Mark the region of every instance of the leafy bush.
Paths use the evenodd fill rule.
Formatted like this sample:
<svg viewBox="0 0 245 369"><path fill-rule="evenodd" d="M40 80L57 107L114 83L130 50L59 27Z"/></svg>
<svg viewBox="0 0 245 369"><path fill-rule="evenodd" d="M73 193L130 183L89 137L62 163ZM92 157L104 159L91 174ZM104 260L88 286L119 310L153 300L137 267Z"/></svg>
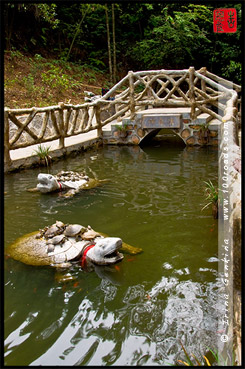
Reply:
<svg viewBox="0 0 245 369"><path fill-rule="evenodd" d="M65 90L66 89L70 88L69 82L70 82L69 76L67 74L63 73L62 69L59 67L52 65L52 67L49 71L41 73L42 82L53 88L60 88Z"/></svg>
<svg viewBox="0 0 245 369"><path fill-rule="evenodd" d="M133 57L143 64L145 68L150 67L164 68L170 67L174 64L180 68L187 67L192 64L198 54L207 48L211 42L207 36L208 22L212 13L208 7L200 5L194 7L190 5L181 11L169 11L168 6L163 9L161 15L152 14L149 20L148 26L146 30L144 39L135 43L135 45L127 52L133 54ZM204 17L206 17L206 22L204 27ZM188 59L188 66L186 64Z"/></svg>

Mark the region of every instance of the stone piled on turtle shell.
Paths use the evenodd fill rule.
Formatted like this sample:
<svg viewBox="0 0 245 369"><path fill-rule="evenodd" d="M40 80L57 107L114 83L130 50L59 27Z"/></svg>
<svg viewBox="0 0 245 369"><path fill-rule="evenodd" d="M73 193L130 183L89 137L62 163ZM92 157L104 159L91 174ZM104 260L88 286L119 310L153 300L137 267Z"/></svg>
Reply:
<svg viewBox="0 0 245 369"><path fill-rule="evenodd" d="M113 237L108 237L94 231L90 226L84 227L80 225L72 224L71 225L56 221L55 223L51 225L39 230L39 233L35 231L18 238L10 245L6 248L6 254L14 259L29 265L43 266L46 265L65 268L72 266L74 261L74 263L84 261L85 258L94 264L101 265L106 265L113 264L121 260L124 256L117 251L122 247L131 254L141 253L143 249L135 248L122 242L121 238ZM58 231L63 230L61 234L56 234L58 228ZM66 229L69 235L64 235ZM52 238L47 236L53 234ZM77 235L80 239L76 240ZM87 246L95 246L90 248ZM83 251L86 251L85 256ZM96 236L93 240L92 237Z"/></svg>
<svg viewBox="0 0 245 369"><path fill-rule="evenodd" d="M47 226L42 229L39 229L39 233L36 236L37 240L39 238L46 237L44 238L49 238L62 234L66 226L63 222L59 221L55 221L57 222L51 226Z"/></svg>
<svg viewBox="0 0 245 369"><path fill-rule="evenodd" d="M102 236L97 232L95 232L89 225L87 228L79 224L65 224L61 221L57 221L50 226L45 227L39 231L39 233L35 238L44 238L46 241L47 253L54 252L56 246L62 247L63 243L65 243L70 240L73 239L72 243L82 241L91 241L98 237Z"/></svg>
<svg viewBox="0 0 245 369"><path fill-rule="evenodd" d="M55 176L56 178L59 182L72 181L72 182L84 180L89 181L89 177L84 173L80 173L71 171L61 171Z"/></svg>
<svg viewBox="0 0 245 369"><path fill-rule="evenodd" d="M49 243L55 245L64 243L67 239L67 238L64 234L60 234L60 235L55 236L49 240Z"/></svg>
<svg viewBox="0 0 245 369"><path fill-rule="evenodd" d="M53 224L52 226L48 228L44 234L44 237L47 238L52 238L63 233L63 228L58 227L56 224Z"/></svg>

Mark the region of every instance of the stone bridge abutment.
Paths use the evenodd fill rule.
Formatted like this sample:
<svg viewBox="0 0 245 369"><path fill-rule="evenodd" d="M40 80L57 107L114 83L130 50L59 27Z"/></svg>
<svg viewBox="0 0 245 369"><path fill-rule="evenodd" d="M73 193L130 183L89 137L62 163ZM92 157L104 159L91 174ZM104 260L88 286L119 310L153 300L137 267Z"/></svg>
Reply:
<svg viewBox="0 0 245 369"><path fill-rule="evenodd" d="M174 135L178 136L180 140L187 146L199 145L207 145L218 146L218 132L221 122L216 119L210 119L210 115L206 114L199 115L197 119L191 119L190 114L190 108L177 108L173 109L169 108L156 109L158 108L144 110L136 114L134 119L126 118L120 123L113 123L110 128L111 129L103 132L103 142L106 144L121 144L144 145L144 143L148 142L161 131L164 133L164 131L170 132Z"/></svg>

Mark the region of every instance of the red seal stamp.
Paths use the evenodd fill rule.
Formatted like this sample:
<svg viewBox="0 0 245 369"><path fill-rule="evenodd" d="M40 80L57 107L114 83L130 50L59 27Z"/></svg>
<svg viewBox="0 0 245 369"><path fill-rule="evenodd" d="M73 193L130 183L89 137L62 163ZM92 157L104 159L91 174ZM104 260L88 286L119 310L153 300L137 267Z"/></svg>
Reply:
<svg viewBox="0 0 245 369"><path fill-rule="evenodd" d="M233 33L237 31L237 16L236 9L234 8L224 8L220 9L214 9L213 14L213 31L216 33Z"/></svg>

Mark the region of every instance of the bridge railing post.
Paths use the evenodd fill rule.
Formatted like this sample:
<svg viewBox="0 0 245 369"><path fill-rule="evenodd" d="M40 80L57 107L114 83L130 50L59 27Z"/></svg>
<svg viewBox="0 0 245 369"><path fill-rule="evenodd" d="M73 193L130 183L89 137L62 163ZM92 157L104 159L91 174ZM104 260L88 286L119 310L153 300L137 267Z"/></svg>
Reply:
<svg viewBox="0 0 245 369"><path fill-rule="evenodd" d="M133 72L131 71L128 72L129 82L129 95L130 111L131 111L130 118L133 119L135 114L135 106L134 93L134 89Z"/></svg>
<svg viewBox="0 0 245 369"><path fill-rule="evenodd" d="M5 109L4 114L4 163L8 166L10 166L12 162L10 157L9 146L9 124L8 111L9 110Z"/></svg>
<svg viewBox="0 0 245 369"><path fill-rule="evenodd" d="M201 90L206 93L206 82L203 80L201 80ZM206 67L202 67L200 73L205 76L206 76L207 71ZM203 104L204 107L206 107L206 104Z"/></svg>
<svg viewBox="0 0 245 369"><path fill-rule="evenodd" d="M147 96L150 100L152 94L150 93L152 92L148 89L147 94ZM147 76L146 80L148 84L150 82L151 78L150 76ZM148 109L152 109L153 107L153 105L148 105L147 107Z"/></svg>
<svg viewBox="0 0 245 369"><path fill-rule="evenodd" d="M203 92L206 92L206 82L203 80L201 80L201 88ZM207 71L206 67L202 67L200 71L201 74L205 76L206 76L207 72Z"/></svg>
<svg viewBox="0 0 245 369"><path fill-rule="evenodd" d="M58 113L59 119L59 130L60 134L59 143L59 149L63 149L65 146L65 142L64 135L65 137L64 128L64 118L63 113L64 103L62 102L60 102L58 103L59 107Z"/></svg>
<svg viewBox="0 0 245 369"><path fill-rule="evenodd" d="M97 127L97 134L99 138L103 136L102 126L101 121L100 108L99 104L98 106L95 106L95 112Z"/></svg>
<svg viewBox="0 0 245 369"><path fill-rule="evenodd" d="M189 94L191 105L191 110L190 115L191 119L195 120L195 101L194 84L194 78L195 68L193 67L189 67Z"/></svg>

